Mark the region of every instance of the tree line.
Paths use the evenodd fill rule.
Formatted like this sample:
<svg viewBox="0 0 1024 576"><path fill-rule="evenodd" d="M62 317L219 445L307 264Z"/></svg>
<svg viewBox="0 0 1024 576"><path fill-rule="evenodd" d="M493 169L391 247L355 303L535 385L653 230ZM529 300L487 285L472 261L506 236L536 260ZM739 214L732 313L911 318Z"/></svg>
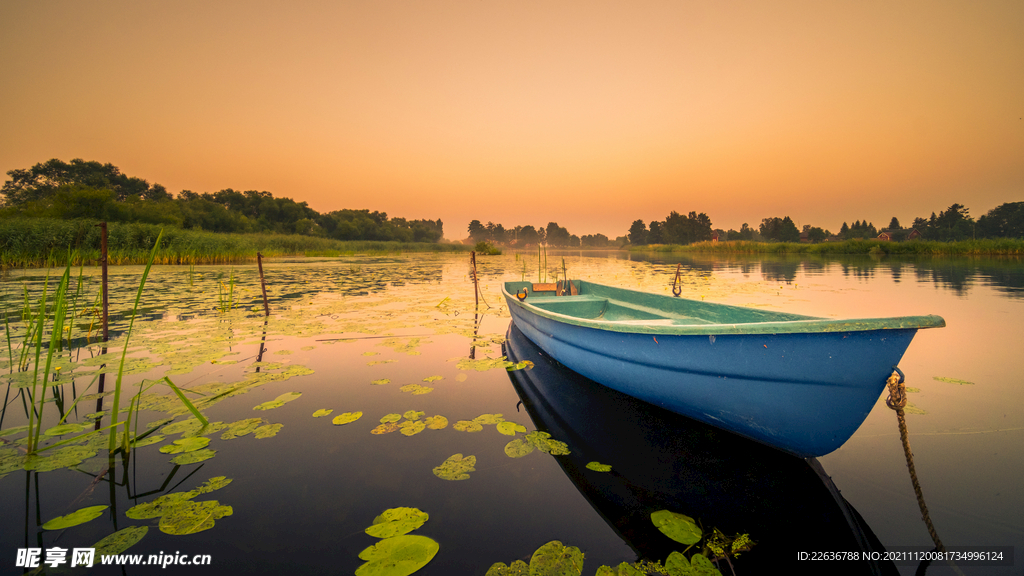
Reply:
<svg viewBox="0 0 1024 576"><path fill-rule="evenodd" d="M504 245L524 246L545 243L551 246L568 247L619 248L628 241L624 236L613 239L609 239L606 235L598 233L580 236L570 233L566 228L550 221L546 227L535 227L531 225L518 225L507 229L501 224L490 222L483 224L478 220L472 220L468 227L469 237L472 243L487 242Z"/></svg>
<svg viewBox="0 0 1024 576"><path fill-rule="evenodd" d="M389 218L385 212L345 209L321 214L306 204L283 197L275 198L269 191L237 191L230 188L211 193L198 193L184 189L175 197L159 184L150 184L144 179L125 175L115 165L77 159L67 162L53 159L30 168L7 171L9 178L0 190L0 218L24 217L77 218L172 225L185 229L240 233L261 232L308 235L343 240L369 240L415 242L438 242L444 237L442 220L407 220L403 218Z"/></svg>

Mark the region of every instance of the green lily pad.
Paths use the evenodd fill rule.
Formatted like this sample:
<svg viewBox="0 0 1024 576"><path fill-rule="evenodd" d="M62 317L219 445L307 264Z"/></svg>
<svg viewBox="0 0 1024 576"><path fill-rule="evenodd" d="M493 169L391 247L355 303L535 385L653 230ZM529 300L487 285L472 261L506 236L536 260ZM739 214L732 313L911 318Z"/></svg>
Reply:
<svg viewBox="0 0 1024 576"><path fill-rule="evenodd" d="M209 445L209 438L203 437L189 437L176 440L171 445L166 445L160 448L160 453L171 454L176 454L195 451L204 448Z"/></svg>
<svg viewBox="0 0 1024 576"><path fill-rule="evenodd" d="M505 421L501 414L484 414L474 418L473 421L484 425L489 425L498 424Z"/></svg>
<svg viewBox="0 0 1024 576"><path fill-rule="evenodd" d="M183 453L171 459L171 462L177 465L183 465L192 464L208 460L214 457L216 453L216 451L209 449L202 449L191 452Z"/></svg>
<svg viewBox="0 0 1024 576"><path fill-rule="evenodd" d="M433 469L433 473L440 478L451 481L470 479L469 473L475 471L475 466L476 460L475 456L469 456L465 457L461 454L455 454L449 458L439 466Z"/></svg>
<svg viewBox="0 0 1024 576"><path fill-rule="evenodd" d="M28 426L26 425L0 431L0 437L4 437L11 436L24 432L28 431Z"/></svg>
<svg viewBox="0 0 1024 576"><path fill-rule="evenodd" d="M428 382L429 383L435 381L442 380L443 378L444 377L437 375L433 375L435 376L430 376L423 379L424 382Z"/></svg>
<svg viewBox="0 0 1024 576"><path fill-rule="evenodd" d="M349 412L343 413L333 419L332 421L334 425L342 425L353 422L361 418L364 412L359 411L357 412Z"/></svg>
<svg viewBox="0 0 1024 576"><path fill-rule="evenodd" d="M424 386L417 384L411 384L400 387L400 391L403 392L410 393L414 395L421 395L426 394L433 391L435 389L430 387Z"/></svg>
<svg viewBox="0 0 1024 576"><path fill-rule="evenodd" d="M692 518L688 516L666 510L659 510L651 514L651 519L655 526L663 533L670 538L685 545L690 545L694 544L700 540L702 536L702 532L700 528Z"/></svg>
<svg viewBox="0 0 1024 576"><path fill-rule="evenodd" d="M483 426L478 422L474 421L470 421L460 420L452 427L456 430L466 432L478 432L483 430Z"/></svg>
<svg viewBox="0 0 1024 576"><path fill-rule="evenodd" d="M530 566L521 560L515 560L510 566L500 562L493 564L486 573L485 576L530 576Z"/></svg>
<svg viewBox="0 0 1024 576"><path fill-rule="evenodd" d="M253 434L256 439L263 439L273 437L283 428L283 424L279 423L274 424L267 424L257 427Z"/></svg>
<svg viewBox="0 0 1024 576"><path fill-rule="evenodd" d="M525 369L532 369L534 365L533 361L525 360L506 367L506 371L513 371Z"/></svg>
<svg viewBox="0 0 1024 576"><path fill-rule="evenodd" d="M399 430L401 427L398 423L394 422L387 422L379 425L371 430L371 434L380 435L385 434Z"/></svg>
<svg viewBox="0 0 1024 576"><path fill-rule="evenodd" d="M45 472L75 466L90 458L96 456L97 450L87 446L65 446L54 450L47 456L27 455L23 462L23 468L30 471Z"/></svg>
<svg viewBox="0 0 1024 576"><path fill-rule="evenodd" d="M517 458L525 456L531 453L535 450L535 446L530 442L523 439L515 439L506 444L504 451L506 455L512 458Z"/></svg>
<svg viewBox="0 0 1024 576"><path fill-rule="evenodd" d="M610 465L599 463L601 462L592 461L587 464L586 468L593 471L602 472L610 472L612 468Z"/></svg>
<svg viewBox="0 0 1024 576"><path fill-rule="evenodd" d="M226 440L232 439L244 436L252 433L264 423L262 417L242 420L229 424L225 432L221 435L221 439Z"/></svg>
<svg viewBox="0 0 1024 576"><path fill-rule="evenodd" d="M317 418L326 416L330 415L333 411L333 409L320 409L313 413L313 417L317 417Z"/></svg>
<svg viewBox="0 0 1024 576"><path fill-rule="evenodd" d="M44 432L44 435L49 436L59 436L71 433L82 432L86 428L81 424L71 423L69 424L64 424L52 427Z"/></svg>
<svg viewBox="0 0 1024 576"><path fill-rule="evenodd" d="M216 500L196 502L187 499L171 510L160 517L159 527L162 532L173 535L185 535L197 533L214 527L215 520L232 515L233 511L232 507L220 505Z"/></svg>
<svg viewBox="0 0 1024 576"><path fill-rule="evenodd" d="M415 421L419 419L425 415L425 412L421 411L410 410L404 413L403 415L406 419Z"/></svg>
<svg viewBox="0 0 1024 576"><path fill-rule="evenodd" d="M565 546L559 541L555 540L547 543L540 547L533 555L530 562L530 576L579 576L582 571L584 556L578 547Z"/></svg>
<svg viewBox="0 0 1024 576"><path fill-rule="evenodd" d="M541 431L535 431L526 435L526 441L530 442L539 450L555 455L566 455L570 453L566 443L552 439L549 433Z"/></svg>
<svg viewBox="0 0 1024 576"><path fill-rule="evenodd" d="M515 365L511 362L508 362L504 356L496 359L488 358L478 359L462 358L458 358L457 367L460 370L466 370L485 371L498 368L507 368Z"/></svg>
<svg viewBox="0 0 1024 576"><path fill-rule="evenodd" d="M95 550L95 557L121 554L142 539L148 532L149 526L130 526L105 537L92 546Z"/></svg>
<svg viewBox="0 0 1024 576"><path fill-rule="evenodd" d="M712 562L701 553L695 553L689 561L681 552L673 551L665 561L665 569L670 576L722 576L719 570L717 570Z"/></svg>
<svg viewBox="0 0 1024 576"><path fill-rule="evenodd" d="M402 419L402 414L392 413L386 415L379 420L382 423L386 423L397 422Z"/></svg>
<svg viewBox="0 0 1024 576"><path fill-rule="evenodd" d="M634 566L626 562L622 562L616 567L603 566L599 567L595 575L596 576L645 576L646 573L639 570Z"/></svg>
<svg viewBox="0 0 1024 576"><path fill-rule="evenodd" d="M497 423L497 431L504 435L515 436L517 432L526 433L527 429L523 426L517 423L509 421L505 421Z"/></svg>
<svg viewBox="0 0 1024 576"><path fill-rule="evenodd" d="M401 433L407 436L411 436L423 431L426 427L426 423L423 421L407 421L402 423L401 428Z"/></svg>
<svg viewBox="0 0 1024 576"><path fill-rule="evenodd" d="M372 386L373 385L385 385L391 383L390 379L384 378L385 379L380 379L371 381Z"/></svg>
<svg viewBox="0 0 1024 576"><path fill-rule="evenodd" d="M420 527L429 519L429 515L416 508L401 507L386 510L374 519L372 525L365 530L368 535L378 538L388 538L406 534Z"/></svg>
<svg viewBox="0 0 1024 576"><path fill-rule="evenodd" d="M445 429L448 425L448 421L446 417L438 415L437 415L426 418L425 421L427 428L436 430Z"/></svg>
<svg viewBox="0 0 1024 576"><path fill-rule="evenodd" d="M253 408L255 410L268 410L280 407L286 403L294 400L301 396L302 392L290 392L279 396L274 400L263 403Z"/></svg>
<svg viewBox="0 0 1024 576"><path fill-rule="evenodd" d="M903 411L907 414L918 414L920 415L927 414L927 411L923 410L913 404L908 402Z"/></svg>
<svg viewBox="0 0 1024 576"><path fill-rule="evenodd" d="M100 505L83 508L67 515L54 518L43 524L42 527L45 530L60 530L86 523L102 515L104 510L109 507L105 505Z"/></svg>
<svg viewBox="0 0 1024 576"><path fill-rule="evenodd" d="M158 443L162 441L166 438L164 435L156 434L152 434L140 440L134 440L132 443L133 447L138 448Z"/></svg>
<svg viewBox="0 0 1024 576"><path fill-rule="evenodd" d="M439 550L439 543L427 537L416 535L401 535L382 540L376 544L365 549L359 554L359 558L367 562L355 570L356 576L407 576L415 572L430 562Z"/></svg>

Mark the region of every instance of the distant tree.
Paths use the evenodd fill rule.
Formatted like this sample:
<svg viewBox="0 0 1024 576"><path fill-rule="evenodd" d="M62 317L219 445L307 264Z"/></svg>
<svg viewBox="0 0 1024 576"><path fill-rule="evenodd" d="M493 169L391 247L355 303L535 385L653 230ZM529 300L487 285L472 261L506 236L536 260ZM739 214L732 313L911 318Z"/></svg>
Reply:
<svg viewBox="0 0 1024 576"><path fill-rule="evenodd" d="M478 220L473 220L469 223L468 230L471 239L474 243L484 241L488 238L488 232L485 226Z"/></svg>
<svg viewBox="0 0 1024 576"><path fill-rule="evenodd" d="M164 187L158 184L151 186L146 180L125 175L114 165L79 159L74 159L67 163L55 158L43 163L36 164L31 169L17 169L6 172L11 177L0 190L0 194L4 195L3 206L16 206L27 202L43 200L51 196L62 186L75 185L99 189L109 189L114 191L116 201L124 201L134 196L151 201L170 200L171 196Z"/></svg>
<svg viewBox="0 0 1024 576"><path fill-rule="evenodd" d="M649 230L647 234L647 238L648 244L664 244L666 241L663 235L663 223L658 221L652 221L649 226Z"/></svg>
<svg viewBox="0 0 1024 576"><path fill-rule="evenodd" d="M978 219L977 226L979 236L991 238L1024 238L1024 202L1012 202L1003 204L994 208Z"/></svg>
<svg viewBox="0 0 1024 576"><path fill-rule="evenodd" d="M633 222L629 229L628 234L629 243L633 245L638 246L647 244L647 239L648 233L645 224L642 220L638 219Z"/></svg>
<svg viewBox="0 0 1024 576"><path fill-rule="evenodd" d="M785 242L798 242L800 238L800 233L795 224L789 216L783 218L775 217L763 219L759 227L759 232L763 238L770 241Z"/></svg>
<svg viewBox="0 0 1024 576"><path fill-rule="evenodd" d="M891 220L887 228L888 232L893 232L901 230L901 226L897 217L894 216Z"/></svg>
<svg viewBox="0 0 1024 576"><path fill-rule="evenodd" d="M545 241L552 246L569 246L570 234L566 228L560 226L554 222L549 222L545 230Z"/></svg>
<svg viewBox="0 0 1024 576"><path fill-rule="evenodd" d="M541 237L536 228L531 225L519 227L518 241L521 245L532 244L539 244L541 241Z"/></svg>
<svg viewBox="0 0 1024 576"><path fill-rule="evenodd" d="M850 229L847 223L844 221L838 235L842 239L846 239L849 235L849 231Z"/></svg>

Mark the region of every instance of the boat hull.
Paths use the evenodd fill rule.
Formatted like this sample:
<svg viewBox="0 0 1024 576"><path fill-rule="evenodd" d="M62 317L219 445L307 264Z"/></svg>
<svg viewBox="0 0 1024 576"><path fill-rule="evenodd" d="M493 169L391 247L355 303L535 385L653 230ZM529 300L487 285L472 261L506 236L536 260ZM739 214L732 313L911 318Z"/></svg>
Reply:
<svg viewBox="0 0 1024 576"><path fill-rule="evenodd" d="M536 314L505 291L514 323L531 341L567 367L599 383L655 405L803 457L820 456L834 451L853 435L878 400L887 379L904 354L917 330L910 328L809 333L677 335L611 331L572 324Z"/></svg>

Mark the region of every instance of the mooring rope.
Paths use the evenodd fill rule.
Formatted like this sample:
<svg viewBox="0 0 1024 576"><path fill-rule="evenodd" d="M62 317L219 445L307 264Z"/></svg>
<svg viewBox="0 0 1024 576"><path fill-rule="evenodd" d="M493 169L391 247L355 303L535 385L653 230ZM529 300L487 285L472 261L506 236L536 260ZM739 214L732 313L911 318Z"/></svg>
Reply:
<svg viewBox="0 0 1024 576"><path fill-rule="evenodd" d="M887 406L896 412L900 434L909 472L920 510L928 532L935 546L936 551L945 553L946 550L938 535L930 518L921 487L917 476L909 440L909 434L905 417L904 408L907 403L907 398L904 374L896 367L894 371L887 381L889 394L886 400ZM957 574L963 574L955 564L948 562Z"/></svg>

